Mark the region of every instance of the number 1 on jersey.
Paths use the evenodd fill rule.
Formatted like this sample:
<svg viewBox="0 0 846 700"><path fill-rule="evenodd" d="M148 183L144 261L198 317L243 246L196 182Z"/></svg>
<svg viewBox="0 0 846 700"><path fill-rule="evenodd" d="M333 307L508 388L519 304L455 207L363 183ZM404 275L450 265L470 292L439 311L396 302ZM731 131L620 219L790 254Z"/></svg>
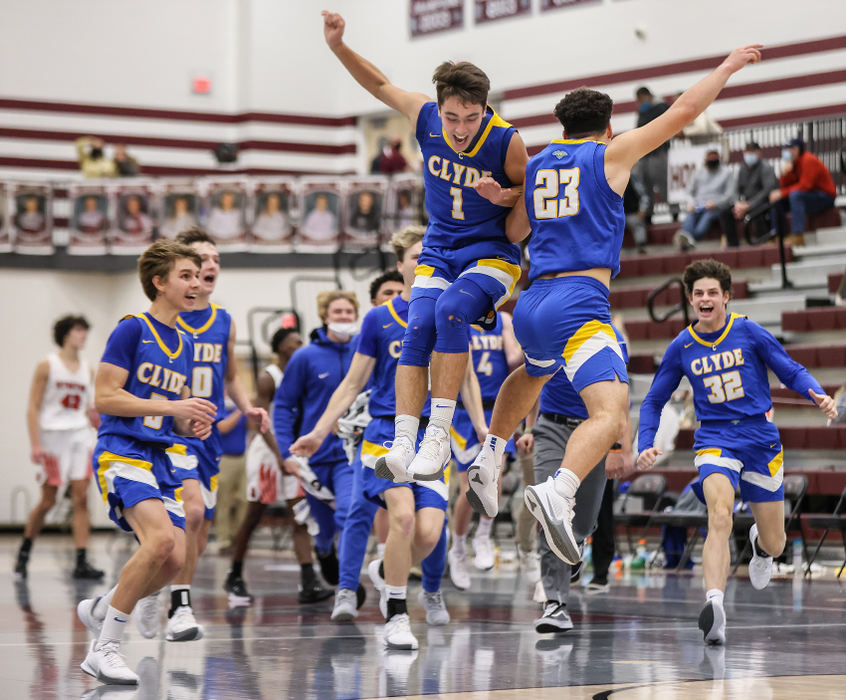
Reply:
<svg viewBox="0 0 846 700"><path fill-rule="evenodd" d="M451 213L453 219L464 220L465 216L463 210L463 197L461 188L455 187L450 188L450 193L452 197L452 211Z"/></svg>
<svg viewBox="0 0 846 700"><path fill-rule="evenodd" d="M533 200L536 219L547 219L560 218L575 215L579 210L579 196L578 189L580 182L580 168L564 168L560 169L541 169L536 173ZM560 187L564 188L563 197L559 199Z"/></svg>

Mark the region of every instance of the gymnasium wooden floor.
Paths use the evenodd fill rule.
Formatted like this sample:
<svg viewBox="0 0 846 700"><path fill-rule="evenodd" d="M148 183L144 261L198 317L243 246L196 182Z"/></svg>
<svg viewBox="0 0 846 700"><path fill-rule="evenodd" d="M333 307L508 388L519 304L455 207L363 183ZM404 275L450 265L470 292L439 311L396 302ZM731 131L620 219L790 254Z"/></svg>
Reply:
<svg viewBox="0 0 846 700"><path fill-rule="evenodd" d="M185 643L145 640L131 625L124 646L128 662L142 677L138 689L101 685L78 669L88 645L88 633L74 615L77 600L106 590L106 584L76 584L69 576L72 555L69 537L46 536L35 542L27 582L16 582L11 572L18 538L3 535L0 545L8 570L0 590L0 696L3 700L63 698L213 699L294 698L343 699L394 696L500 700L570 698L742 698L748 700L846 697L846 575L838 583L830 573L810 583L789 577L775 579L767 590L755 592L744 575L730 580L727 593L728 641L726 648L705 648L695 623L703 596L700 575L626 575L614 582L608 595L588 596L577 586L569 606L576 628L557 637L536 634L532 625L540 607L531 600L532 587L505 563L490 572L474 574L471 591L459 593L445 578L444 591L453 621L446 627L428 627L416 599L418 584L412 582L409 594L412 628L420 642L419 652L383 652L380 639L382 623L372 588L356 624L336 625L329 620L332 599L316 606L299 606L296 601L297 568L289 554L259 547L246 562L246 578L257 599L252 607L230 609L221 586L229 562L212 554L202 559L193 591L195 613L206 629L203 640ZM111 534L95 536L90 557L113 578L133 545L128 536ZM163 594L160 603L163 625L166 605Z"/></svg>

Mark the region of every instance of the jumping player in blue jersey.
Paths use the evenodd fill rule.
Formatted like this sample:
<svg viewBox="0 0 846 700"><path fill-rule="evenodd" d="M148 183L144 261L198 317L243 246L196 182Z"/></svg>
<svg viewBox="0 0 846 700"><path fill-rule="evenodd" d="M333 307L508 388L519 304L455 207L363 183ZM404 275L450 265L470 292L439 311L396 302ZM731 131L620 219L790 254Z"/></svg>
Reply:
<svg viewBox="0 0 846 700"><path fill-rule="evenodd" d="M724 644L726 619L723 600L730 557L729 547L735 491L739 487L741 499L750 505L755 521L748 534L754 554L748 568L753 588L763 589L771 579L773 556L781 555L785 542L784 519L783 452L777 427L764 416L772 407L768 368L787 386L818 406L829 419L838 415L834 402L802 365L794 361L770 333L746 317L726 311L731 294L731 271L725 264L712 260L699 260L687 266L682 279L697 319L670 343L640 409L638 468L650 469L662 451L653 446L661 411L684 375L692 387L696 417L701 423L695 434L695 461L700 480L692 489L708 508L708 531L701 558L707 599L698 621L707 644Z"/></svg>
<svg viewBox="0 0 846 700"><path fill-rule="evenodd" d="M406 586L411 563L422 562L423 586L420 598L430 624L445 624L450 620L439 589L446 561L445 512L447 505L447 486L442 480L419 483L395 483L376 474L376 459L388 451L384 444L391 439L395 407L394 378L403 340L415 267L422 248L423 227L410 226L394 235L392 241L405 282L402 294L371 310L363 319L358 348L346 376L330 400L323 414L311 432L301 437L290 449L305 455L315 450L372 377L369 405L371 420L364 431L361 448L352 467L360 473L362 494L372 503L388 509L389 531L383 560L374 560L369 567L370 576L380 590L380 607L386 616L385 643L391 649L417 649L418 643L410 629L406 601ZM356 588L370 526L365 520L359 534L345 530L342 536L341 580L332 617L338 622L356 617Z"/></svg>
<svg viewBox="0 0 846 700"><path fill-rule="evenodd" d="M200 257L189 247L161 239L148 248L139 258L139 274L144 292L152 302L148 312L123 318L109 338L95 378L95 408L103 415L92 460L98 486L111 519L123 529L134 533L140 546L124 566L116 586L104 596L79 602L78 615L86 626L98 635L81 666L84 671L106 683L136 684L139 678L126 664L119 651L126 623L137 602L167 584L181 569L185 557L184 514L179 477L173 472L195 460L178 444L174 431L204 439L209 438L218 408L205 398L190 398L194 350L192 340L177 328L178 313L193 310L200 290Z"/></svg>
<svg viewBox="0 0 846 700"><path fill-rule="evenodd" d="M265 410L253 406L237 372L237 361L234 355L235 326L226 310L210 302L220 273L220 259L213 239L202 229L195 227L180 233L176 241L193 249L201 258L200 285L194 308L180 314L176 325L192 339L194 351L191 387L195 396L208 399L218 407L218 421L224 417L224 388L247 417L257 420L264 431L270 427L269 418ZM197 457L196 467L177 472L181 478L186 524L186 549L184 566L172 583L166 635L167 641L188 641L202 637L203 631L194 618L190 595L191 583L198 559L205 549L214 515L219 464L222 448L219 431L215 425L210 436L203 441L188 439L185 443L189 453ZM150 639L158 633L158 593L141 600L136 621L142 635Z"/></svg>
<svg viewBox="0 0 846 700"><path fill-rule="evenodd" d="M580 556L571 525L575 494L582 480L623 432L629 405L627 373L621 350L610 325L609 282L618 272L625 218L622 197L634 164L689 123L714 100L731 75L748 63L760 60L759 45L734 50L715 71L684 93L663 115L641 127L612 138L610 123L612 101L607 95L583 87L568 94L557 105L554 112L564 126L564 134L531 159L527 166L525 196L509 216L509 236L516 240L532 231L529 246L531 287L520 295L514 314L515 333L525 354L525 365L510 375L498 397L486 443L469 471L470 490L467 495L477 512L496 515L498 471L506 441L534 404L544 384L561 366L584 402L590 417L572 432L560 470L546 482L526 489L524 498L531 512L540 520L551 549L566 562L575 564Z"/></svg>
<svg viewBox="0 0 846 700"><path fill-rule="evenodd" d="M409 318L396 377L396 412L394 441L389 452L379 461L398 479L438 480L450 458L449 430L466 365L471 324L482 318L489 324L494 310L511 296L520 274L520 249L505 236L505 220L511 206L520 199L527 153L520 135L487 104L489 79L477 66L466 62L440 64L433 75L438 101L423 94L405 91L391 84L386 75L343 43L344 21L339 14L324 12L324 34L328 45L356 81L383 103L405 115L414 126L424 161L424 180L429 220L409 306ZM431 359L431 412L424 440L416 454L414 447L422 409L428 392Z"/></svg>
<svg viewBox="0 0 846 700"><path fill-rule="evenodd" d="M522 363L522 353L514 335L511 314L497 312L494 328L485 330L475 325L471 327L470 359L473 371L479 383L484 412L484 426L476 428L462 402L458 404L450 432L452 450L461 483L458 498L455 502L452 519L452 544L448 554L450 577L456 587L463 590L469 588L470 580L466 558L466 539L472 516L472 509L465 496L468 489L467 469L480 449L499 389L511 371ZM495 561L490 532L493 520L481 514L473 539L474 567L482 571L493 568ZM516 454L516 448L511 440L505 452Z"/></svg>

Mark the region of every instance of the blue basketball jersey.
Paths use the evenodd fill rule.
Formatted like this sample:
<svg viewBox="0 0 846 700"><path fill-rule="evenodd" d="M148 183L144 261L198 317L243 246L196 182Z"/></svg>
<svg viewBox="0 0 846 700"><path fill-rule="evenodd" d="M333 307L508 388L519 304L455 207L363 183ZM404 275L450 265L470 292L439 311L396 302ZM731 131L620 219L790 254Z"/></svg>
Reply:
<svg viewBox="0 0 846 700"><path fill-rule="evenodd" d="M723 329L710 333L698 333L693 324L685 329L671 342L657 371L649 391L642 404L639 434L639 450L652 446L662 408L684 375L689 381L693 391L695 413L699 421L734 421L763 416L772 405L768 372L768 366L783 383L810 401L809 389L823 393L818 383L803 366L793 360L775 338L761 326L743 316L732 313Z"/></svg>
<svg viewBox="0 0 846 700"><path fill-rule="evenodd" d="M146 313L123 318L109 338L101 361L119 366L128 371L128 376L123 388L130 394L143 399L180 400L184 385L190 386L193 348L190 338L183 332L160 323ZM143 442L168 446L173 443L173 416L124 417L104 414L98 432L98 438L108 435L117 435Z"/></svg>
<svg viewBox="0 0 846 700"><path fill-rule="evenodd" d="M496 325L491 331L484 331L476 325L471 326L470 339L473 366L480 385L481 395L483 401L495 400L503 383L510 373L505 352L502 331L503 326L501 314L497 313L496 318Z"/></svg>
<svg viewBox="0 0 846 700"><path fill-rule="evenodd" d="M506 188L512 185L504 170L508 147L515 130L511 125L500 118L489 105L473 143L466 152L458 152L450 144L435 102L428 102L421 109L417 121L416 136L422 151L424 166L425 205L429 216L429 222L423 242L424 247L458 248L475 242L494 240L507 243L504 227L509 208L496 205L476 193L472 186L482 177L489 176ZM517 258L519 260L519 247L515 245Z"/></svg>
<svg viewBox="0 0 846 700"><path fill-rule="evenodd" d="M228 347L231 325L231 316L224 308L211 304L207 309L198 310L181 313L177 321L180 328L191 335L194 347L192 381L192 396L209 400L217 406L217 420L221 420L226 415L224 407L224 382L228 359Z"/></svg>
<svg viewBox="0 0 846 700"><path fill-rule="evenodd" d="M622 197L612 190L605 177L604 164L606 144L589 139L569 140L554 140L542 151L531 158L527 164L524 197L532 233L528 246L530 262L530 279L549 273L584 271L593 268L610 268L614 278L620 270L620 254L625 224Z"/></svg>

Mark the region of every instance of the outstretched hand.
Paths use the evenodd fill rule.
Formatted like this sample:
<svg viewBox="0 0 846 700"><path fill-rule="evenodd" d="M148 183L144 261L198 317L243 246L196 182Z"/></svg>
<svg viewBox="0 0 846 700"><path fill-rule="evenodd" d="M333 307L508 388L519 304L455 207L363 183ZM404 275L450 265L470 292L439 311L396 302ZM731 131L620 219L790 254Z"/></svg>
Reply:
<svg viewBox="0 0 846 700"><path fill-rule="evenodd" d="M342 43L345 25L343 17L339 14L324 10L321 12L324 22L324 37L329 47L333 49Z"/></svg>
<svg viewBox="0 0 846 700"><path fill-rule="evenodd" d="M838 417L838 413L837 408L833 398L825 394L819 394L810 389L809 390L809 394L812 399L826 416L828 418L832 420Z"/></svg>
<svg viewBox="0 0 846 700"><path fill-rule="evenodd" d="M485 176L487 177L480 178L473 186L476 192L481 196L487 199L493 203L498 204L502 194L502 188L500 184L491 177Z"/></svg>
<svg viewBox="0 0 846 700"><path fill-rule="evenodd" d="M761 54L762 44L752 44L736 49L724 60L723 65L727 66L733 73L743 68L746 64L759 62L762 58Z"/></svg>
<svg viewBox="0 0 846 700"><path fill-rule="evenodd" d="M653 467L658 457L664 453L657 447L652 447L642 451L638 457L637 462L637 469L641 471L647 470Z"/></svg>

